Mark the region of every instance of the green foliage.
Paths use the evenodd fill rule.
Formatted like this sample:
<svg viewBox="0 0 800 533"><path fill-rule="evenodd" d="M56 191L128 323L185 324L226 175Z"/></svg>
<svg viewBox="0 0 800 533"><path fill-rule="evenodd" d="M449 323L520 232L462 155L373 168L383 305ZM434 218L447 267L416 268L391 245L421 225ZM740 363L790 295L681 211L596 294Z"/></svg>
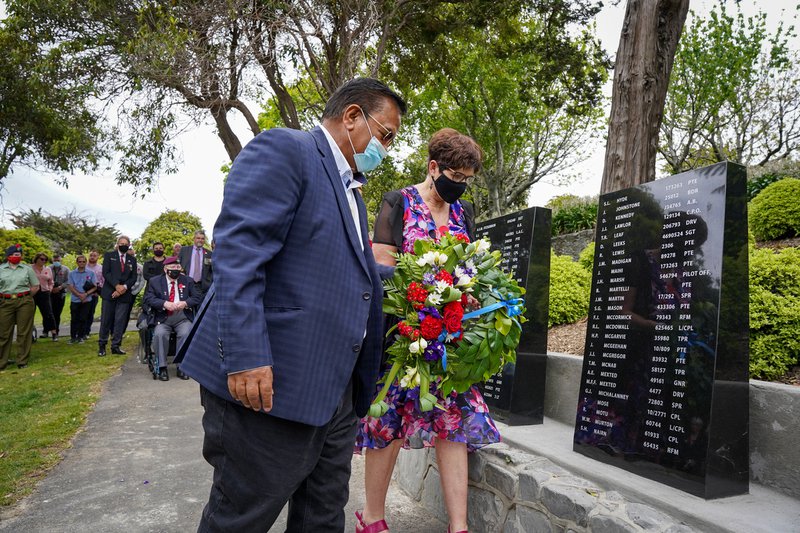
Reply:
<svg viewBox="0 0 800 533"><path fill-rule="evenodd" d="M786 178L786 176L780 174L770 173L769 174L765 174L747 181L747 190L748 200L752 200L763 190L770 185Z"/></svg>
<svg viewBox="0 0 800 533"><path fill-rule="evenodd" d="M119 233L115 226L102 226L100 222L73 211L68 212L61 216L57 216L42 212L42 208L34 210L23 211L12 215L12 222L19 228L31 228L44 240L50 244L51 250L73 255L81 253L87 253L92 249L105 250L112 247Z"/></svg>
<svg viewBox="0 0 800 533"><path fill-rule="evenodd" d="M800 192L800 180L788 178L778 181L768 186L749 203L749 225L757 241L772 240L787 237L793 237L800 234Z"/></svg>
<svg viewBox="0 0 800 533"><path fill-rule="evenodd" d="M9 230L0 228L0 255L1 253L0 262L5 262L5 250L10 246L17 244L21 244L23 249L23 262L31 263L36 253L43 252L50 256L52 252L50 246L34 232L33 228L26 228Z"/></svg>
<svg viewBox="0 0 800 533"><path fill-rule="evenodd" d="M752 249L750 257L750 373L752 378L775 379L784 374L790 366L797 364L800 353L800 275L800 249L788 248L778 252L767 249Z"/></svg>
<svg viewBox="0 0 800 533"><path fill-rule="evenodd" d="M404 35L399 46L390 50L396 57L384 77L396 80L411 104L408 121L423 140L442 127L452 127L473 137L485 151L484 166L471 190L480 216L489 218L525 207L529 188L545 176L563 175L565 170L582 158L580 147L600 131L602 119L601 88L607 77L608 62L590 30L574 28L573 23L585 23L590 14L582 13L571 3L558 2L539 5L523 12L512 11L483 28L462 23L445 32L440 30L450 12L431 13L426 24ZM506 7L495 3L490 10L497 13Z"/></svg>
<svg viewBox="0 0 800 533"><path fill-rule="evenodd" d="M201 219L187 211L166 210L149 224L143 232L140 238L135 240L133 245L137 252L137 261L142 262L152 257L152 243L157 242L163 242L167 254L171 253L172 245L177 242L184 246L192 245L194 232L203 229ZM207 236L207 245L210 241L210 236Z"/></svg>
<svg viewBox="0 0 800 533"><path fill-rule="evenodd" d="M596 226L598 209L598 197L585 197L581 198L573 195L564 195L553 199L546 205L553 210L552 215L552 235L557 235L576 232L587 229L591 229Z"/></svg>
<svg viewBox="0 0 800 533"><path fill-rule="evenodd" d="M707 17L692 16L680 39L671 76L661 128L659 151L666 161L666 171L672 174L722 161L731 161L749 165L764 165L767 161L783 159L797 149L800 132L800 62L796 51L790 44L798 38L791 22L781 20L773 32L768 31L765 12L745 17L737 3L736 14L728 14L724 2L717 2Z"/></svg>
<svg viewBox="0 0 800 533"><path fill-rule="evenodd" d="M553 253L551 257L550 278L550 295L548 327L561 324L571 323L587 316L591 289L591 272L586 270L580 263L574 261L568 256L560 256Z"/></svg>
<svg viewBox="0 0 800 533"><path fill-rule="evenodd" d="M595 243L596 242L592 241L583 249L579 255L578 263L586 270L591 273L593 270L595 250Z"/></svg>
<svg viewBox="0 0 800 533"><path fill-rule="evenodd" d="M86 64L88 58L72 53L79 46L79 40L54 44L45 41L46 32L31 31L26 20L12 14L0 22L0 100L0 182L18 164L39 165L55 171L72 172L78 169L91 170L97 168L98 160L104 156L103 135L97 113L91 107L89 100L96 88Z"/></svg>

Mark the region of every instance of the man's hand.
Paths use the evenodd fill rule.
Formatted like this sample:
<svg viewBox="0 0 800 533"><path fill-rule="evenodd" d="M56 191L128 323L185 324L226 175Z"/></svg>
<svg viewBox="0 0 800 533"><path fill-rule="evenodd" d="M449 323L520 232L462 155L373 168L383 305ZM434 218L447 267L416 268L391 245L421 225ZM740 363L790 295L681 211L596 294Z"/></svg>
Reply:
<svg viewBox="0 0 800 533"><path fill-rule="evenodd" d="M87 297L88 296L84 293L79 293L78 296L81 301L81 302L85 302Z"/></svg>
<svg viewBox="0 0 800 533"><path fill-rule="evenodd" d="M124 294L127 290L127 286L123 284L119 284L115 286L116 292L120 295Z"/></svg>
<svg viewBox="0 0 800 533"><path fill-rule="evenodd" d="M163 305L163 308L168 311L175 311L176 304L174 302L166 301L165 301Z"/></svg>
<svg viewBox="0 0 800 533"><path fill-rule="evenodd" d="M237 373L232 374L228 376L228 388L230 393L233 398L239 401L246 407L258 411L262 410L267 413L272 409L273 383L273 374L271 365L257 368Z"/></svg>

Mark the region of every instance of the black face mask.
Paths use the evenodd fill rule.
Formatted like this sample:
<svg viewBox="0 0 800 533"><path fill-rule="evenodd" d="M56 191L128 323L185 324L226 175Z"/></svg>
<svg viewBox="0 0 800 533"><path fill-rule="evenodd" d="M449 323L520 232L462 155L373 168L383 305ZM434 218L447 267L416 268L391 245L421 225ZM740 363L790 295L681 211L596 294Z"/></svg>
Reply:
<svg viewBox="0 0 800 533"><path fill-rule="evenodd" d="M118 248L119 248L119 252L124 254L125 252L126 254L129 248L129 245L119 245Z"/></svg>
<svg viewBox="0 0 800 533"><path fill-rule="evenodd" d="M467 188L467 184L456 182L450 179L445 174L440 174L439 177L434 180L434 185L439 196L446 202L450 204L454 203L463 195Z"/></svg>
<svg viewBox="0 0 800 533"><path fill-rule="evenodd" d="M173 279L177 279L181 274L180 270L168 270L167 273L169 277Z"/></svg>
<svg viewBox="0 0 800 533"><path fill-rule="evenodd" d="M164 251L162 250L156 250L153 252L156 257L160 257L164 255Z"/></svg>

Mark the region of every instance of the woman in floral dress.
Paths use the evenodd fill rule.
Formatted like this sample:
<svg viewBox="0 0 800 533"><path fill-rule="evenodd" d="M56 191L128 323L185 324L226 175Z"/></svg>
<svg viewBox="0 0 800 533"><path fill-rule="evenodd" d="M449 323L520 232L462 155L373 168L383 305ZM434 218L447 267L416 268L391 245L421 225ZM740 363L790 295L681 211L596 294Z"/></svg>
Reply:
<svg viewBox="0 0 800 533"><path fill-rule="evenodd" d="M360 420L356 442L357 453L366 447L365 472L366 505L363 513L357 513L359 522L355 530L360 533L377 533L389 530L384 518L386 494L399 449L435 447L442 487L450 522L448 530L454 533L467 531L467 452L500 441L500 436L479 390L474 386L465 393L443 397L432 388L444 410L438 408L425 412L420 411L419 389L404 390L392 384L386 397L389 411L379 418L366 417ZM412 253L416 239L438 239L444 231L474 239L474 214L471 203L458 199L481 166L482 150L473 139L447 127L435 133L429 142L427 176L423 182L384 195L381 210L375 222L373 250L377 262L395 266L394 252Z"/></svg>

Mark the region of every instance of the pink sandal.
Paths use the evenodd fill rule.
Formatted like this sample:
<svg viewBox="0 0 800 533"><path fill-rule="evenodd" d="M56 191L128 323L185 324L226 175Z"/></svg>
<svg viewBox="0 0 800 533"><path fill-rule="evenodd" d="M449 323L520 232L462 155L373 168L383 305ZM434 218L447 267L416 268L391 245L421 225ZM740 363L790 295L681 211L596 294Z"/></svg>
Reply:
<svg viewBox="0 0 800 533"><path fill-rule="evenodd" d="M463 531L454 532L457 533L468 533L468 530L461 530ZM448 528L447 532L450 533L451 533L450 527L448 524Z"/></svg>
<svg viewBox="0 0 800 533"><path fill-rule="evenodd" d="M362 514L360 511L356 511L355 514L357 518L358 522L356 525L356 533L378 533L382 531L389 531L388 525L383 519L372 523L368 525L364 523Z"/></svg>

